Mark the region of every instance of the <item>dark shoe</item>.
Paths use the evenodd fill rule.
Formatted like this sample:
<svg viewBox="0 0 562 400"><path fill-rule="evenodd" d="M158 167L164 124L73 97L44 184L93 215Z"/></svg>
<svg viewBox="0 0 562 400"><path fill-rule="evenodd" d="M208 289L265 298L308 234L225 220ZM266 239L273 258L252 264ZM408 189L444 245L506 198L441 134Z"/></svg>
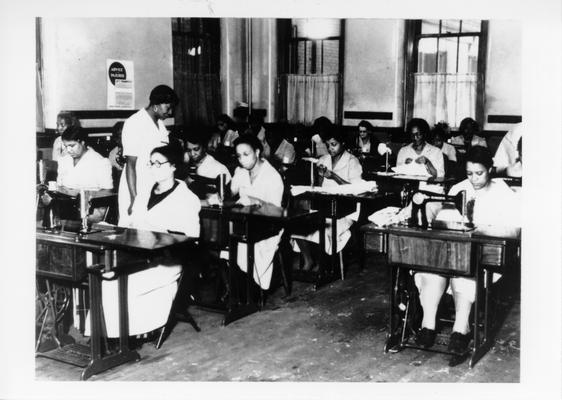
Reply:
<svg viewBox="0 0 562 400"><path fill-rule="evenodd" d="M435 342L436 337L436 333L435 330L430 329L426 328L422 328L418 333L416 336L415 341L416 344L424 348L429 348L433 346Z"/></svg>
<svg viewBox="0 0 562 400"><path fill-rule="evenodd" d="M470 334L462 334L458 332L452 332L449 340L448 351L457 354L463 354L467 352L470 339Z"/></svg>

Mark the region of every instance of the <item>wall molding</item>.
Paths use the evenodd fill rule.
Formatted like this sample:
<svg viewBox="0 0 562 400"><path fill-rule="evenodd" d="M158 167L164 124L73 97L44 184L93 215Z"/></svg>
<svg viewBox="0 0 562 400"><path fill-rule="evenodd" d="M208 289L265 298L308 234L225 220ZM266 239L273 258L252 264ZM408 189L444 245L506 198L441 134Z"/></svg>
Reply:
<svg viewBox="0 0 562 400"><path fill-rule="evenodd" d="M385 112L363 111L344 111L344 119L372 120L393 120L393 112Z"/></svg>
<svg viewBox="0 0 562 400"><path fill-rule="evenodd" d="M487 120L488 123L494 123L513 124L522 122L522 116L520 115L488 115Z"/></svg>

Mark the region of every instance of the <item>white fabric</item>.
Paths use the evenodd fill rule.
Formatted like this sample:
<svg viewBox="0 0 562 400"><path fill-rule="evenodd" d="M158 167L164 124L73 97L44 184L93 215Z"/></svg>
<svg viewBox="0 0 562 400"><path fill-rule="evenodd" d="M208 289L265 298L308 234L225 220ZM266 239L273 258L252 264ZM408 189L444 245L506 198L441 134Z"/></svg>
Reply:
<svg viewBox="0 0 562 400"><path fill-rule="evenodd" d="M271 149L266 139L266 135L265 128L262 126L260 130L257 135L257 137L260 141L263 147L262 157L267 158L269 158L271 154Z"/></svg>
<svg viewBox="0 0 562 400"><path fill-rule="evenodd" d="M338 96L340 79L338 74L328 75L301 75L291 74L286 76L286 85L287 116L288 122L292 124L297 123L311 124L317 118L321 116L325 116L333 122L338 114Z"/></svg>
<svg viewBox="0 0 562 400"><path fill-rule="evenodd" d="M52 159L53 161L57 161L63 156L67 154L66 148L63 144L61 136L60 135L55 138L55 139L53 143L52 155Z"/></svg>
<svg viewBox="0 0 562 400"><path fill-rule="evenodd" d="M473 135L470 145L471 147L478 146L487 147L487 144L486 139L477 135ZM464 143L464 138L462 135L458 135L451 138L451 143L454 145L464 146L465 142Z"/></svg>
<svg viewBox="0 0 562 400"><path fill-rule="evenodd" d="M157 127L146 110L142 108L126 120L123 127L122 133L123 155L137 157L136 168L136 182L137 198L136 196L134 207L141 210L145 207L154 182L149 170L148 163L150 159L150 154L153 149L164 145L168 143L168 132L162 120L158 120ZM125 167L121 175L118 195L120 220L124 218L123 224L130 217L127 212L130 202L130 196L126 178L127 172L127 167Z"/></svg>
<svg viewBox="0 0 562 400"><path fill-rule="evenodd" d="M108 159L103 157L94 150L88 147L75 166L74 161L72 157L68 154L62 157L58 160L57 183L60 186L64 186L73 189L112 189L113 185L111 171L111 165Z"/></svg>
<svg viewBox="0 0 562 400"><path fill-rule="evenodd" d="M283 182L281 177L277 171L264 159L263 164L253 182L251 182L249 171L241 167L236 168L231 184L231 189L233 193L238 193L241 197L251 197L277 206L281 206L283 193ZM269 289L273 267L273 260L283 232L281 230L278 234L254 244L254 281L264 289ZM237 262L239 266L243 271L247 272L247 245L239 242L237 252Z"/></svg>
<svg viewBox="0 0 562 400"><path fill-rule="evenodd" d="M494 165L498 173L502 173L511 165L515 164L519 154L517 148L518 141L522 136L522 125L520 122L511 130L506 133L502 139L496 151L494 158Z"/></svg>
<svg viewBox="0 0 562 400"><path fill-rule="evenodd" d="M357 143L359 148L360 148L362 153L369 153L371 149L371 141L369 141L365 143L361 137L358 137Z"/></svg>
<svg viewBox="0 0 562 400"><path fill-rule="evenodd" d="M285 139L282 139L274 154L275 158L281 162L285 164L292 164L295 160L295 151L294 146Z"/></svg>
<svg viewBox="0 0 562 400"><path fill-rule="evenodd" d="M447 156L448 160L454 162L458 161L457 160L455 147L451 145L448 143L444 142L441 149L442 153Z"/></svg>
<svg viewBox="0 0 562 400"><path fill-rule="evenodd" d="M330 155L323 156L319 159L319 163L325 166L343 179L353 184L358 184L362 182L362 167L358 159L347 151L344 151L340 159L334 167L332 164L332 159ZM336 221L336 229L337 233L336 244L336 251L339 253L345 246L351 236L349 229L357 219L359 212L359 206L356 211ZM328 254L332 254L332 219L326 219L325 234L325 250ZM292 239L301 239L317 243L319 243L319 231L316 231L306 236L292 235ZM335 188L342 185L340 185L332 179L323 178L322 188ZM299 250L296 246L294 250Z"/></svg>
<svg viewBox="0 0 562 400"><path fill-rule="evenodd" d="M314 134L311 139L313 148L312 151L312 155L316 157L321 157L329 154L328 150L326 145L322 139L319 134Z"/></svg>
<svg viewBox="0 0 562 400"><path fill-rule="evenodd" d="M128 293L129 335L136 335L151 331L164 325L168 318L173 300L177 291L177 281L181 273L181 265L170 265L156 264L148 268L128 275ZM146 209L134 212L127 226L138 229L165 232L169 230L182 232L191 237L198 237L200 224L199 220L200 200L187 187L184 182L178 180L178 186L164 199L149 210ZM106 326L108 337L115 337L119 336L118 301L118 280L102 281L102 301ZM86 335L89 335L89 317L86 326Z"/></svg>
<svg viewBox="0 0 562 400"><path fill-rule="evenodd" d="M232 130L228 130L225 135L223 139L223 145L228 147L232 147L234 142L239 136L238 132Z"/></svg>
<svg viewBox="0 0 562 400"><path fill-rule="evenodd" d="M197 175L213 179L217 178L218 176L222 174L226 175L226 183L230 182L231 178L231 175L227 168L223 164L218 161L210 154L206 154L204 158L201 161L197 168Z"/></svg>
<svg viewBox="0 0 562 400"><path fill-rule="evenodd" d="M398 151L397 158L396 166L399 167L405 164L406 159L411 158L413 163L415 163L415 160L421 156L425 156L429 160L430 160L437 172L437 177L444 177L444 163L443 154L440 149L428 143L425 143L421 153L418 154L414 149L412 143L404 146Z"/></svg>
<svg viewBox="0 0 562 400"><path fill-rule="evenodd" d="M425 119L428 123L431 126L440 121L448 121L451 126L459 126L461 120L466 117L470 117L474 118L476 109L476 100L477 74L424 73L414 73L414 117Z"/></svg>

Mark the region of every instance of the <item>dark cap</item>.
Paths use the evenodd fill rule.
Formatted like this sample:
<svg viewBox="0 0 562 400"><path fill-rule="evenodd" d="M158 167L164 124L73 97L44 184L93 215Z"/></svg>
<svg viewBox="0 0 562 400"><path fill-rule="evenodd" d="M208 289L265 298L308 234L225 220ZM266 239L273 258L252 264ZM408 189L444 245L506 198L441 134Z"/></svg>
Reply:
<svg viewBox="0 0 562 400"><path fill-rule="evenodd" d="M177 95L172 88L166 85L157 85L151 92L149 97L150 103L156 105L165 103L174 104L174 105L178 103L179 99Z"/></svg>

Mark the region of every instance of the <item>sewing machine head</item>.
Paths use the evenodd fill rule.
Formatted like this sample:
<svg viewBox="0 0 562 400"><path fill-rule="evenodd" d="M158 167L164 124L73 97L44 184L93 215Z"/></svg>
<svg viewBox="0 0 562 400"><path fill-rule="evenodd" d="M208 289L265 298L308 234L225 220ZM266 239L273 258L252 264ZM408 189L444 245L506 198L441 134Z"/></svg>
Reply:
<svg viewBox="0 0 562 400"><path fill-rule="evenodd" d="M437 229L457 230L466 231L474 228L472 221L471 209L467 205L466 192L462 191L453 196L422 191L417 191L412 195L411 210L411 216L409 220L409 226L427 229L430 225L427 218L427 203L434 202L452 204L460 213L462 217L462 222L433 221L430 228Z"/></svg>

